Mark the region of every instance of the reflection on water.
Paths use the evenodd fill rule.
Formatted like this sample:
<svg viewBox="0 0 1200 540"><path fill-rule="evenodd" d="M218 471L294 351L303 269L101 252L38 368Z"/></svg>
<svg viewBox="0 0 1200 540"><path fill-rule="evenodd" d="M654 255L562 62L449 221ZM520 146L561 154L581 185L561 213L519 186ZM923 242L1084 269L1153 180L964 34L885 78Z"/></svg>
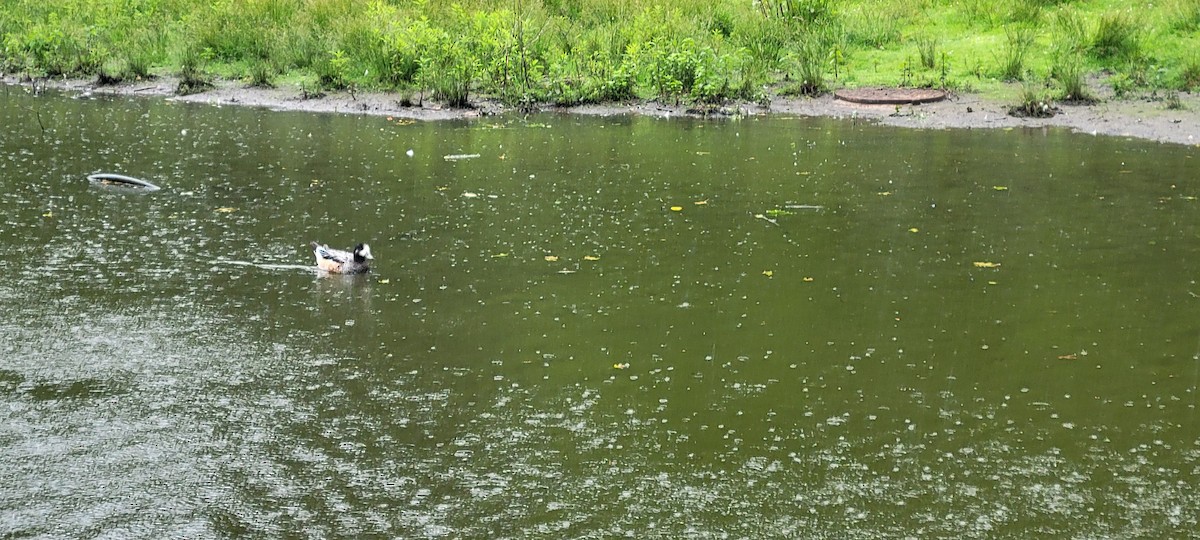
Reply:
<svg viewBox="0 0 1200 540"><path fill-rule="evenodd" d="M4 203L0 389L0 533L6 536L205 537L227 536L398 537L1173 537L1195 531L1200 431L1195 421L1200 339L1196 325L1200 226L1195 149L1051 132L906 131L823 120L777 118L722 122L635 118L502 117L466 123L402 124L383 119L204 107L152 100L32 98L10 87L0 99L0 202ZM309 240L345 247L369 240L378 260L367 276L322 276L310 269ZM100 170L152 180L162 191L140 193L89 185L85 176ZM26 121L37 107L46 129Z"/></svg>

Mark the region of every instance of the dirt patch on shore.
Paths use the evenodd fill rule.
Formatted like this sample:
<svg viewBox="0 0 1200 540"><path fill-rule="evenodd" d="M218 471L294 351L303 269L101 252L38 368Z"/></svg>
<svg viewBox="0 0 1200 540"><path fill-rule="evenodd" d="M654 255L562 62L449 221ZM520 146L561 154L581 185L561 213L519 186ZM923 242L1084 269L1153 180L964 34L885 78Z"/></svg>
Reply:
<svg viewBox="0 0 1200 540"><path fill-rule="evenodd" d="M741 103L718 107L699 108L648 101L632 103L570 107L547 107L541 110L586 115L620 115L631 114L663 117L678 116L705 117L779 115L863 119L893 126L927 129L963 128L967 129L1066 128L1089 134L1137 138L1176 144L1200 145L1200 93L1180 93L1179 108L1168 108L1162 100L1140 99L1116 99L1102 94L1100 103L1088 105L1059 104L1056 115L1048 118L1019 118L1008 115L1009 104L969 94L953 95L945 100L917 105L877 105L853 103L828 95L812 98L775 99L769 105ZM236 82L219 82L212 90L186 96L174 96L178 81L166 77L153 80L101 86L92 81L76 80L37 82L41 86L89 96L98 94L159 97L182 102L261 107L278 110L374 115L430 121L471 118L502 113L510 110L497 102L484 100L467 109L449 108L417 96L418 104L407 103L398 94L371 92L340 92L318 97L307 96L297 88L266 88L248 87ZM3 83L31 88L35 84L5 75Z"/></svg>

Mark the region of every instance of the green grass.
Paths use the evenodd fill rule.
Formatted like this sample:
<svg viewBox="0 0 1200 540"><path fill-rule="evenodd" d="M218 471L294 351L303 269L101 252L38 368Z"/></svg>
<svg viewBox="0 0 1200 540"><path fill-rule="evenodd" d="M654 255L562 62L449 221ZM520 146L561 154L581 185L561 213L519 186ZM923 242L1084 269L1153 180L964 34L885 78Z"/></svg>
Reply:
<svg viewBox="0 0 1200 540"><path fill-rule="evenodd" d="M309 95L332 90L387 90L463 105L480 96L492 96L516 105L546 102L573 104L648 98L715 105L729 100L769 101L770 93L811 95L842 86L887 85L939 86L1013 98L1022 92L1008 81L1054 80L1059 97L1088 96L1085 82L1103 73L1118 94L1135 95L1169 89L1188 92L1200 85L1200 0L1167 0L1134 6L1115 0L708 0L423 0L408 2L329 0L0 0L0 70L32 77L93 77L108 84L162 74L181 77L180 92L200 91L217 78L238 79L249 85L271 86L302 80Z"/></svg>

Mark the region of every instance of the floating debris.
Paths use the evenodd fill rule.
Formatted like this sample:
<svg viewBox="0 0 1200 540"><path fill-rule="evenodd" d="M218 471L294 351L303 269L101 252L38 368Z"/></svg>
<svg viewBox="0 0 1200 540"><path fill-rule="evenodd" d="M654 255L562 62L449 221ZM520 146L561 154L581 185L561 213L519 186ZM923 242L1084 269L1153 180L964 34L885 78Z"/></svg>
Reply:
<svg viewBox="0 0 1200 540"><path fill-rule="evenodd" d="M111 173L97 173L87 176L88 180L95 184L109 186L117 186L137 188L141 188L150 191L156 191L161 189L161 188L149 182L139 179L119 174Z"/></svg>
<svg viewBox="0 0 1200 540"><path fill-rule="evenodd" d="M445 155L443 160L450 161L455 161L460 160L471 159L480 157L480 154L452 154L450 155Z"/></svg>
<svg viewBox="0 0 1200 540"><path fill-rule="evenodd" d="M767 217L763 214L759 213L753 215L754 218L763 220L775 226L779 226L778 222L775 220Z"/></svg>

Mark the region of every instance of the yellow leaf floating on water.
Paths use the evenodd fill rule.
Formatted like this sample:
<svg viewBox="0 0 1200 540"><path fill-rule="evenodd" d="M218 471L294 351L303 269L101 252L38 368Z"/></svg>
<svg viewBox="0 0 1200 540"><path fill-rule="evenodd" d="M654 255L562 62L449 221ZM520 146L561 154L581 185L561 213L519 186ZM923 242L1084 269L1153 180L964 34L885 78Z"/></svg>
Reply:
<svg viewBox="0 0 1200 540"><path fill-rule="evenodd" d="M670 210L676 212L680 212L684 209L683 208L682 206L674 206L670 207Z"/></svg>
<svg viewBox="0 0 1200 540"><path fill-rule="evenodd" d="M616 363L612 365L614 369L628 369L630 365L629 363Z"/></svg>
<svg viewBox="0 0 1200 540"><path fill-rule="evenodd" d="M220 207L215 210L215 212L222 213L231 213L236 211L237 209L233 207Z"/></svg>
<svg viewBox="0 0 1200 540"><path fill-rule="evenodd" d="M587 255L583 257L584 260L589 261L596 261L600 260L600 256Z"/></svg>
<svg viewBox="0 0 1200 540"><path fill-rule="evenodd" d="M549 262L557 262L559 259L559 257L554 255L545 255L544 259Z"/></svg>
<svg viewBox="0 0 1200 540"><path fill-rule="evenodd" d="M983 262L977 261L972 264L978 268L996 268L1000 266L1000 263L988 262Z"/></svg>
<svg viewBox="0 0 1200 540"><path fill-rule="evenodd" d="M766 270L762 272L762 276L763 275L767 277L773 277L773 270Z"/></svg>

